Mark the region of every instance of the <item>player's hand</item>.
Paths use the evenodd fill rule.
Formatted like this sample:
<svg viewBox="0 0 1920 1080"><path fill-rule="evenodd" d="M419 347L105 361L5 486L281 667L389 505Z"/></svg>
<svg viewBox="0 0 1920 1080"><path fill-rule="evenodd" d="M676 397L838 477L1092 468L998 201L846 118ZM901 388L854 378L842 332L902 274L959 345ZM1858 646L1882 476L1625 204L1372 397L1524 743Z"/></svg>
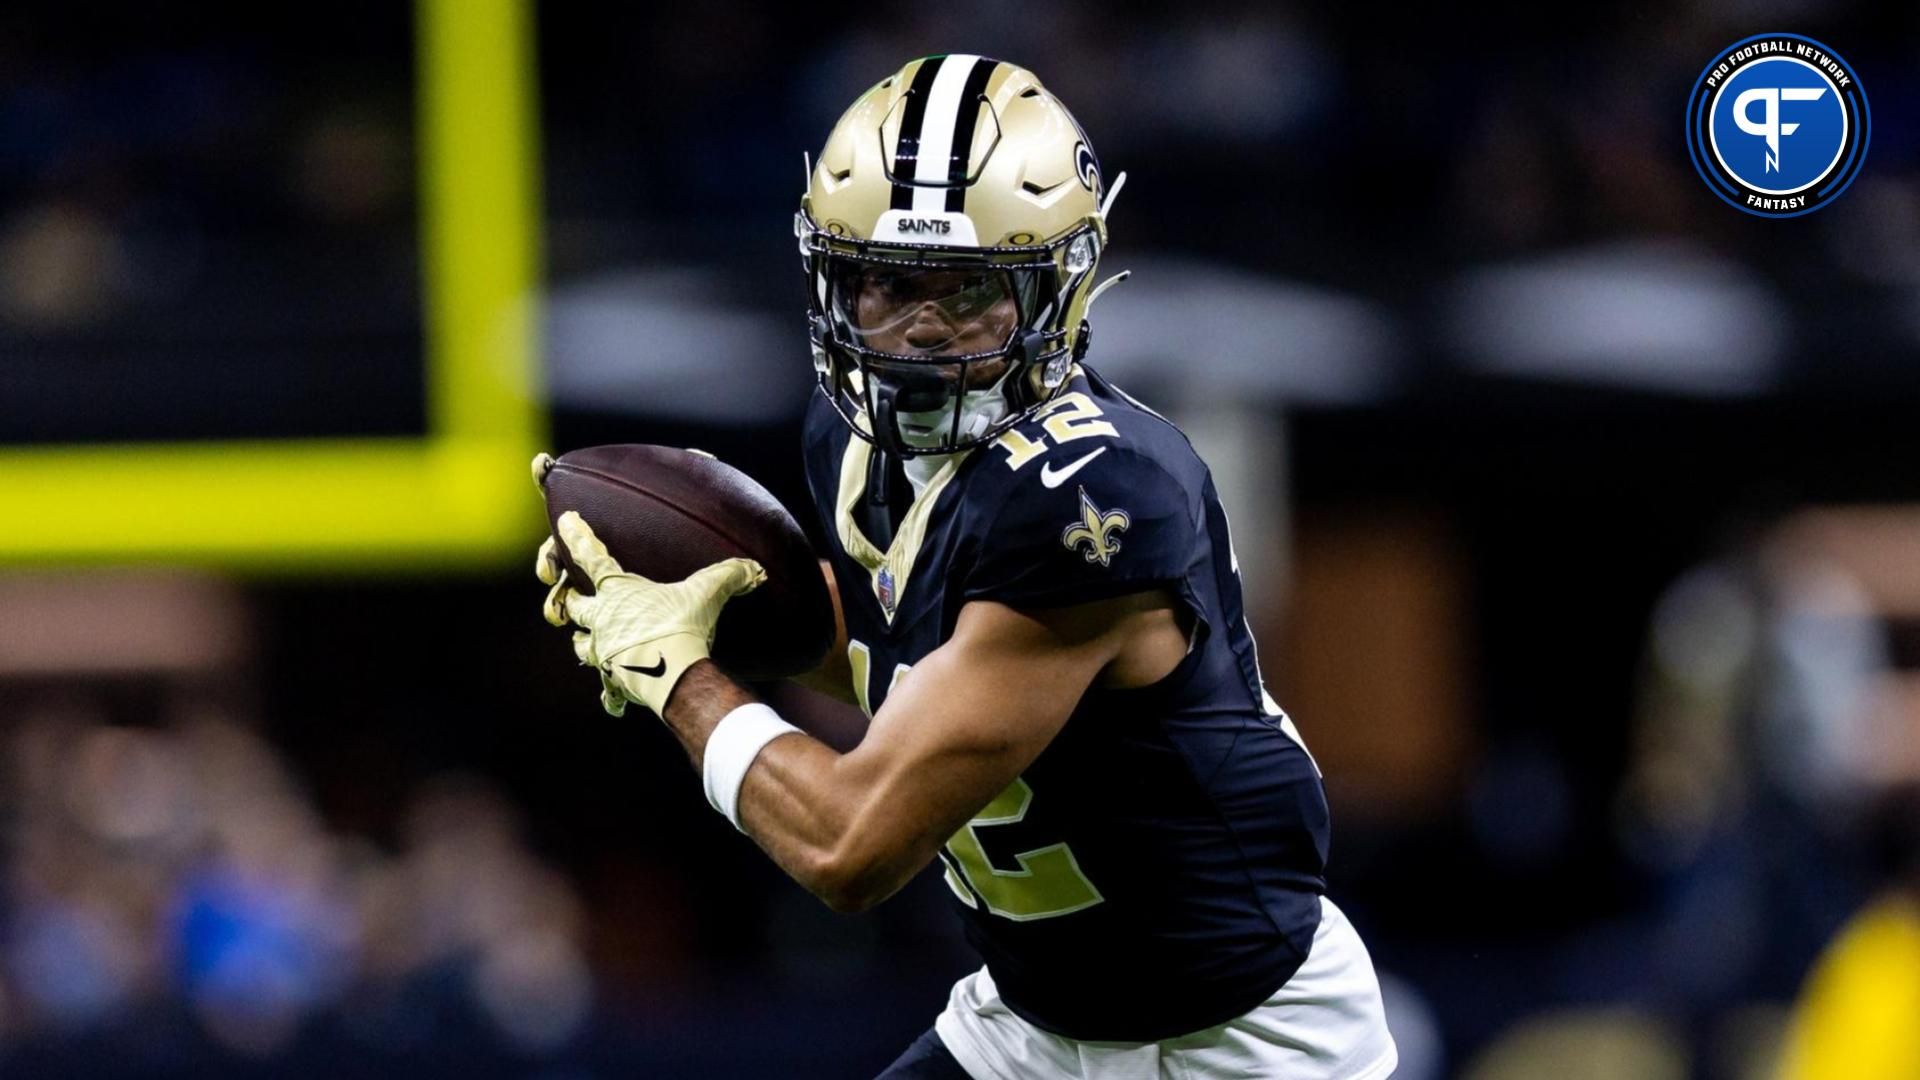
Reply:
<svg viewBox="0 0 1920 1080"><path fill-rule="evenodd" d="M575 569L592 583L594 594L586 597L568 586L555 556L551 538L542 546L535 570L552 587L543 610L547 621L559 627L571 622L583 628L573 636L577 657L602 675L602 705L611 715L622 716L629 700L660 714L679 678L691 664L708 657L721 610L729 599L750 591L766 580L763 568L754 560L734 558L713 564L674 584L657 583L622 569L578 513L570 511L560 516L556 528Z"/></svg>

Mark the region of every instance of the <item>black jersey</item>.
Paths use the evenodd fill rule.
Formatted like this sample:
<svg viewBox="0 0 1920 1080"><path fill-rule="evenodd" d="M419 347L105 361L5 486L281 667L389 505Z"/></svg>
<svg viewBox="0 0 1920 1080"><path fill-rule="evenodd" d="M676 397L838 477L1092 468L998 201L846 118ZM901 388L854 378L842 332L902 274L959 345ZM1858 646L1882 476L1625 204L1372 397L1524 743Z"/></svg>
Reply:
<svg viewBox="0 0 1920 1080"><path fill-rule="evenodd" d="M1084 367L1034 418L942 470L908 509L884 552L857 525L872 451L816 392L806 423L806 467L844 606L856 694L870 714L879 710L894 679L950 638L964 604L984 599L1022 608L1061 606L1164 586L1185 604L1197 624L1189 654L1167 678L1147 688L1087 691L1058 736L1015 782L948 842L940 855L968 932L1010 1008L1041 1028L1078 1039L1147 1041L1199 1030L1244 1014L1285 984L1306 956L1319 919L1329 820L1317 768L1262 685L1225 518L1205 466L1179 430Z"/></svg>

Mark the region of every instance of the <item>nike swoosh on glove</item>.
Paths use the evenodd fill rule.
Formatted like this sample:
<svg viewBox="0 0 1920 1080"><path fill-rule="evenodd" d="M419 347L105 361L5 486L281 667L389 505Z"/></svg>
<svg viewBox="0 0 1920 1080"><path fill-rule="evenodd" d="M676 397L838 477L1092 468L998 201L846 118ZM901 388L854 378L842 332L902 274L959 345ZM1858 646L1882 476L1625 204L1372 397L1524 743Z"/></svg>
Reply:
<svg viewBox="0 0 1920 1080"><path fill-rule="evenodd" d="M581 662L598 670L602 681L602 705L610 715L621 716L631 700L661 715L677 681L692 664L709 656L720 612L728 600L758 587L765 579L764 569L752 559L732 558L711 565L677 583L659 583L623 570L576 511L562 513L555 526L576 571L593 583L594 595L583 595L571 588L556 556L553 537L543 543L536 560L536 575L551 587L542 614L552 626L577 625L573 646Z"/></svg>

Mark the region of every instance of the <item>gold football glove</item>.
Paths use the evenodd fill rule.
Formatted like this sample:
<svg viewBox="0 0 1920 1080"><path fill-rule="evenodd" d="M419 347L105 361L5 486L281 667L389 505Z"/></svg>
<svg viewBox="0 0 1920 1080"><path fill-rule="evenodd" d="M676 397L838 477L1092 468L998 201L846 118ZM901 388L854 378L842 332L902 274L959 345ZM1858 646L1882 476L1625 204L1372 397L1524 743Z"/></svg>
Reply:
<svg viewBox="0 0 1920 1080"><path fill-rule="evenodd" d="M675 685L687 668L709 655L721 610L729 599L750 591L766 580L763 568L753 560L734 557L706 567L678 583L662 584L623 570L577 512L569 511L559 517L556 528L576 570L593 582L594 595L582 595L567 585L550 537L541 547L535 569L541 580L552 586L542 612L549 623L562 627L570 621L582 628L573 637L576 656L601 674L603 706L610 715L621 716L630 700L661 715Z"/></svg>

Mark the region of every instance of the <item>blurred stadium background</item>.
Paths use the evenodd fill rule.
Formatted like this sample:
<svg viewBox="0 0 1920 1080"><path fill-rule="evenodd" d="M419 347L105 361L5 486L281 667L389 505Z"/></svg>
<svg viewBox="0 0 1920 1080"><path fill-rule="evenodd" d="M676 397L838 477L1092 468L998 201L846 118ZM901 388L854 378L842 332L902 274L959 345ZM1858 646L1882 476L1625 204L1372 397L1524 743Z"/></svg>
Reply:
<svg viewBox="0 0 1920 1080"><path fill-rule="evenodd" d="M650 723L607 719L563 639L540 623L530 557L541 523L524 464L531 451L631 440L708 448L802 507L797 421L810 381L790 220L811 151L848 100L910 56L968 49L1028 64L1078 113L1110 175L1127 170L1108 263L1137 272L1095 312L1094 363L1195 434L1233 512L1269 680L1323 765L1335 816L1332 886L1381 966L1407 1079L1772 1077L1810 971L1847 922L1869 936L1920 876L1920 8L1847 2L1416 8L1215 2L1159 7L1074 0L850 7L432 0L295 5L11 2L0 8L0 1071L12 1075L867 1076L925 1027L970 958L931 878L861 919L827 913L707 809L678 749ZM1722 44L1773 29L1820 37L1861 71L1876 125L1866 172L1835 206L1804 219L1761 221L1714 200L1686 161L1681 107L1702 63ZM1920 999L1920 968L1871 947L1847 963ZM852 740L858 728L795 690L780 705Z"/></svg>

